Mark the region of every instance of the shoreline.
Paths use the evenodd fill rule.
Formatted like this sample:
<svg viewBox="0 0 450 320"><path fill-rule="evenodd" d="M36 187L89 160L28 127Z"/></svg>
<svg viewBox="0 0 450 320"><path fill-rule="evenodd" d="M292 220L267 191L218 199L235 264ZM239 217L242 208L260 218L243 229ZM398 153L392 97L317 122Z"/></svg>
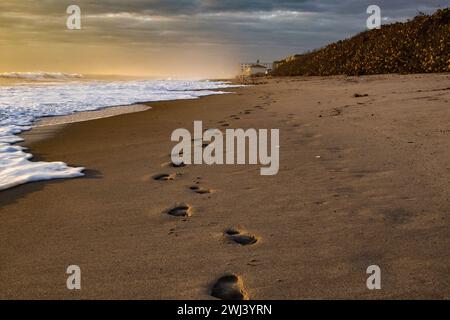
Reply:
<svg viewBox="0 0 450 320"><path fill-rule="evenodd" d="M54 133L62 129L67 125L81 122L97 120L112 117L133 113L137 113L151 110L154 104L169 102L197 100L209 96L201 96L194 99L181 99L158 101L149 101L121 106L112 106L101 108L96 110L75 112L74 114L58 116L43 117L39 119L32 125L30 130L24 131L17 136L21 137L24 141L18 143L25 146L43 139L51 139ZM208 90L212 91L226 92L230 94L236 93L233 91L239 89L239 87L234 88L210 89ZM212 94L210 96L221 95L219 94ZM200 89L198 90L191 90L194 91L203 91ZM226 80L217 80L221 82Z"/></svg>
<svg viewBox="0 0 450 320"><path fill-rule="evenodd" d="M134 104L123 106L113 106L91 111L87 111L77 112L73 114L60 116L43 117L36 121L32 128L47 126L66 124L86 121L93 120L125 114L130 113L145 111L151 109L151 107L143 103L141 104Z"/></svg>
<svg viewBox="0 0 450 320"><path fill-rule="evenodd" d="M41 140L50 139L67 125L74 123L96 120L104 118L112 117L130 113L141 112L151 110L150 106L143 104L132 104L134 105L122 106L115 106L103 108L98 110L77 112L77 113L70 115L44 117L38 120L32 125L30 130L20 133L19 136L24 140L19 144L25 146L37 142Z"/></svg>
<svg viewBox="0 0 450 320"><path fill-rule="evenodd" d="M62 125L35 128L23 135L47 132L49 139L25 140L25 144L39 160L58 161L87 168L85 177L27 184L0 192L1 215L0 241L8 245L0 247L0 299L212 299L211 288L218 278L229 273L239 276L250 299L313 299L450 298L449 258L441 253L450 251L449 221L450 197L448 162L450 150L447 130L450 117L448 110L450 80L448 75L386 76L381 77L303 78L267 78L262 85L230 89L237 94L205 96L198 99L151 103L151 110ZM242 165L189 166L178 168L167 167L171 148L170 133L176 128L192 129L194 120L203 120L205 128L280 128L280 172L275 176L261 177L258 166ZM382 271L383 290L368 291L365 286L367 266L378 264ZM79 265L82 271L82 290L74 292L65 288L67 265ZM230 227L256 239L256 243L240 246L226 232ZM167 215L167 210L182 203L190 206L191 216L177 217ZM173 175L174 180L158 181L153 178L161 174ZM194 185L208 192L195 193ZM369 94L357 98L354 94Z"/></svg>

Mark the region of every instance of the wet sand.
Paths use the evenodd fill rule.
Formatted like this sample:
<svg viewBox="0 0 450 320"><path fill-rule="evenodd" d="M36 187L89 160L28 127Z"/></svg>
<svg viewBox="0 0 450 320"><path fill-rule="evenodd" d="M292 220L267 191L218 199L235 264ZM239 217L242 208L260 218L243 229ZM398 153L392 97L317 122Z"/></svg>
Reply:
<svg viewBox="0 0 450 320"><path fill-rule="evenodd" d="M32 153L42 160L59 161L88 168L84 178L33 183L0 192L0 298L63 299L77 298L124 299L214 299L223 284L215 284L216 280L229 273L236 275L235 284L248 299L310 299L333 298L369 299L390 298L450 298L450 76L432 75L386 75L365 77L285 78L264 80L260 85L231 90L236 94L205 97L197 100L151 103L151 110L72 124L37 128L24 135ZM172 146L170 135L176 127L192 130L194 120L202 120L205 128L280 128L280 172L274 176L260 176L259 165L193 165L177 168L167 167ZM79 264L82 275L82 290L70 292L66 287L66 267ZM366 288L366 267L376 264L381 267L382 289L371 291ZM169 209L184 203L190 215L185 217L166 214Z"/></svg>
<svg viewBox="0 0 450 320"><path fill-rule="evenodd" d="M137 104L125 106L120 106L105 108L93 111L85 111L63 116L49 117L45 117L37 121L34 125L34 127L49 126L72 123L77 122L81 122L120 115L123 114L132 113L144 111L151 109L151 107L147 105ZM33 132L33 135L36 136L36 134L41 134L40 130L39 132Z"/></svg>

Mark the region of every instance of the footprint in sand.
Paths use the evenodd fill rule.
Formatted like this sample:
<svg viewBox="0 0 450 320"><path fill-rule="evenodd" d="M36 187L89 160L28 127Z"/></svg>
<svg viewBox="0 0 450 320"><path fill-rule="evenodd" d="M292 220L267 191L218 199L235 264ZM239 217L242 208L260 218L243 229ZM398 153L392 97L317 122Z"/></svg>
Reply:
<svg viewBox="0 0 450 320"><path fill-rule="evenodd" d="M218 279L213 286L211 292L211 296L224 300L249 300L248 295L244 287L243 282L241 278L233 274L227 274Z"/></svg>
<svg viewBox="0 0 450 320"><path fill-rule="evenodd" d="M161 167L166 167L179 168L184 167L187 165L183 162L179 163L178 164L173 162L166 162L161 165Z"/></svg>
<svg viewBox="0 0 450 320"><path fill-rule="evenodd" d="M190 189L196 193L201 194L209 194L213 192L213 190L205 188L198 186L194 185L196 186L193 186L189 187Z"/></svg>
<svg viewBox="0 0 450 320"><path fill-rule="evenodd" d="M192 215L192 208L189 204L181 203L171 208L166 210L165 213L172 216L179 217L188 217Z"/></svg>
<svg viewBox="0 0 450 320"><path fill-rule="evenodd" d="M232 228L228 228L230 229L225 230L224 234L225 234L227 238L236 243L242 245L251 245L255 244L258 240L257 237L254 236L250 234L244 233L242 231Z"/></svg>
<svg viewBox="0 0 450 320"><path fill-rule="evenodd" d="M175 173L171 174L162 173L160 174L154 175L152 178L157 181L171 181L175 179L176 175Z"/></svg>

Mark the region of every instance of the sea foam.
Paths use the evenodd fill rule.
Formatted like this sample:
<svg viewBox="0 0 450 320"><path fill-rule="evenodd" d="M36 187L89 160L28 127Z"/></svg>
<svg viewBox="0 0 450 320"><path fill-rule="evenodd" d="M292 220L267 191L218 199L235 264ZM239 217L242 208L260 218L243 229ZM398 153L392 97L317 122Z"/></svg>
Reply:
<svg viewBox="0 0 450 320"><path fill-rule="evenodd" d="M59 83L22 84L10 86L0 86L0 191L28 182L61 178L82 177L84 168L80 167L71 167L62 162L32 162L32 154L26 152L25 148L15 144L23 140L17 134L30 129L34 122L43 117L69 115L77 112L97 110L108 107L127 105L143 102L162 101L184 99L193 99L208 95L225 93L221 91L211 91L215 89L234 87L228 83L208 81L176 81L147 80L143 81L116 81L112 82L100 81L74 81Z"/></svg>

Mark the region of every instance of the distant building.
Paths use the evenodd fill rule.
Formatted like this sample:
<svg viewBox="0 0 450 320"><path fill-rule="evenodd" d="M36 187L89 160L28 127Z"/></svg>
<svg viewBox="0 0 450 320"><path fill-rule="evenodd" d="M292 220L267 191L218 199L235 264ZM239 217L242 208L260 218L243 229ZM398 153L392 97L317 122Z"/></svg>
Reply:
<svg viewBox="0 0 450 320"><path fill-rule="evenodd" d="M253 64L249 66L243 71L243 75L246 76L260 76L265 75L268 73L268 69L266 66L259 64Z"/></svg>
<svg viewBox="0 0 450 320"><path fill-rule="evenodd" d="M258 59L255 64L255 62L248 63L250 62L248 62L240 63L240 72L243 76L244 75L249 72L249 68L253 69L253 71L257 71L255 67L251 68L253 66L259 65L258 66L266 68L264 71L264 73L269 73L272 71L273 65L272 63L268 63L260 62ZM262 70L257 70L260 71Z"/></svg>

